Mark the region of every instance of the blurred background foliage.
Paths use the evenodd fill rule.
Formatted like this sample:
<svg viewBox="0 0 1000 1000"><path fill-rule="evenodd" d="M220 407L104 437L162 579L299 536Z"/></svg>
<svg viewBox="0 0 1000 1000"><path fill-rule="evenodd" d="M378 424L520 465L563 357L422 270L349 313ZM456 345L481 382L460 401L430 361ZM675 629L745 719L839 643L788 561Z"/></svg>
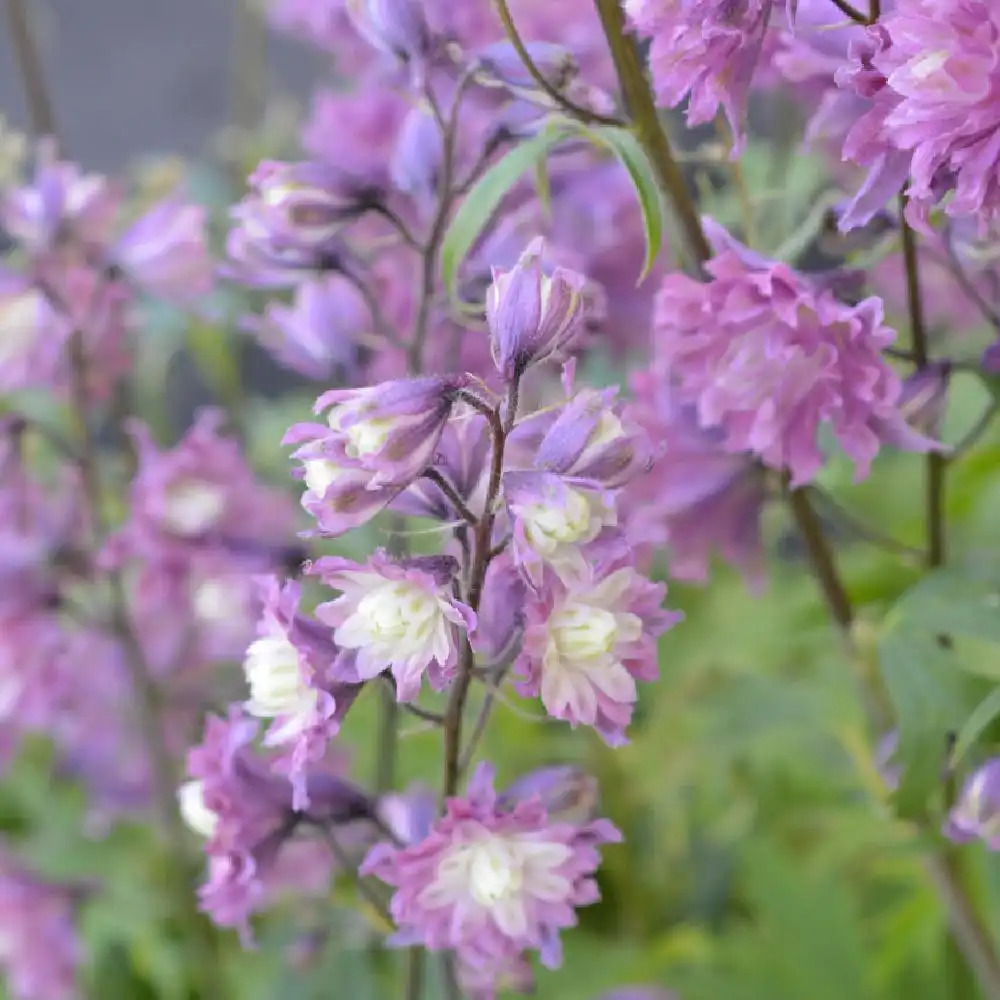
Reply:
<svg viewBox="0 0 1000 1000"><path fill-rule="evenodd" d="M949 949L942 911L921 857L932 834L912 820L929 805L940 820L948 734L959 734L1000 678L1000 603L989 599L1000 586L1000 429L994 428L950 472L946 507L953 554L951 573L906 599L923 574L914 553L924 541L923 463L915 455L883 454L869 480L856 486L848 462L833 460L819 486L838 505L827 512L850 593L859 608L862 661L853 665L831 627L793 526L783 510L773 507L768 520L769 585L758 597L728 568L718 564L706 589L671 584L669 604L685 611L686 621L661 639L661 680L644 687L629 746L609 751L593 733L543 718L538 705L504 693L480 754L498 763L501 782L547 762L578 762L600 780L603 809L624 830L625 843L605 850L600 904L581 912L581 928L566 936L566 963L557 975L540 969L536 994L546 1000L580 1000L630 982L663 985L687 1000L926 1000L975 996ZM101 880L108 888L84 910L90 995L101 1000L186 1000L194 995L177 934L171 932L163 871L142 829L119 824L107 840L94 839L81 793L70 783L52 779L46 745L30 744L0 788L0 828L16 837L37 869L60 879ZM280 436L311 407L315 391L273 367L235 324L253 298L242 289L222 288L199 323L166 307L149 308L135 378L139 411L165 439L176 438L197 404L220 401L245 434L250 457L266 479L292 487ZM338 880L331 898L315 905L293 898L260 920L257 950L244 952L233 933L218 938L215 956L231 996L246 1000L369 1000L396 995L394 965L374 947L378 930L346 880ZM801 122L788 106L757 108L765 138L752 142L734 173L712 133L688 135L684 162L706 213L738 232L753 231L756 248L794 261L823 254L828 209L835 197L823 158L798 149ZM219 245L244 175L262 155L289 155L294 139L283 105L257 129L225 136L226 158L156 160L133 166L141 196L151 200L184 175L194 196L213 209ZM975 374L957 374L951 384L943 438L956 442L972 427L997 388ZM406 719L397 779L436 785L440 759L439 733ZM889 709L900 718L905 774L899 803L889 794L879 768L870 721ZM366 689L342 733L357 776L369 778L378 697ZM963 849L964 880L990 913L1000 915L1000 862L979 845ZM991 713L983 710L965 736L965 764L981 760L994 738ZM356 555L387 539L385 523L378 522L329 548ZM948 341L955 354L974 358L990 333L985 328ZM898 545L891 552L863 537L843 509ZM881 670L891 704L868 706L865 693ZM18 158L18 139L7 134L0 162ZM939 626L958 636L947 650L935 641ZM42 414L53 404L39 396L28 403ZM605 382L620 375L601 363Z"/></svg>

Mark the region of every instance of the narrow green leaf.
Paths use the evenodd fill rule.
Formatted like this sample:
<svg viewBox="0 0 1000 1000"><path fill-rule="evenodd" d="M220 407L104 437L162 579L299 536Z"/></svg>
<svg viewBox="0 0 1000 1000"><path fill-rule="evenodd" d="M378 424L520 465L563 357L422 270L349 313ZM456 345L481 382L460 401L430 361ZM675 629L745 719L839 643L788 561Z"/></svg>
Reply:
<svg viewBox="0 0 1000 1000"><path fill-rule="evenodd" d="M912 588L898 601L891 614L892 619L904 623L912 623L919 628L933 630L940 634L978 639L1000 644L1000 577L980 576L954 569L947 568L931 572Z"/></svg>
<svg viewBox="0 0 1000 1000"><path fill-rule="evenodd" d="M627 171L635 189L643 221L646 250L643 269L637 283L641 283L649 274L662 247L664 220L663 206L659 186L644 150L634 135L626 129L608 126L599 126L581 129L594 143L610 151Z"/></svg>
<svg viewBox="0 0 1000 1000"><path fill-rule="evenodd" d="M953 761L960 761L988 727L1000 714L1000 687L993 690L982 700L969 717L962 728L958 736L953 753Z"/></svg>
<svg viewBox="0 0 1000 1000"><path fill-rule="evenodd" d="M983 684L959 669L954 653L940 644L936 631L918 628L908 623L903 627L895 628L884 637L880 645L879 665L886 689L895 711L899 733L898 759L902 769L900 785L896 793L897 808L904 817L915 817L922 812L934 790L940 786L948 734L959 730L982 695Z"/></svg>
<svg viewBox="0 0 1000 1000"><path fill-rule="evenodd" d="M443 240L441 254L442 272L445 285L453 299L459 269L505 196L527 171L543 160L554 147L564 140L567 134L565 123L555 121L536 136L518 145L484 174L468 194L457 211Z"/></svg>

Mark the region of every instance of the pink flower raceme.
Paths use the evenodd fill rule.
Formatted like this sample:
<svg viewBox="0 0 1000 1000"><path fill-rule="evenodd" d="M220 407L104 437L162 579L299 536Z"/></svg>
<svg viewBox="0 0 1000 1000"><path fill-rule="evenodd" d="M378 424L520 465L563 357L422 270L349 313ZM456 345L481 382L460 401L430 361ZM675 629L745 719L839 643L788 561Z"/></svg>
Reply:
<svg viewBox="0 0 1000 1000"><path fill-rule="evenodd" d="M508 271L494 270L493 283L487 295L486 312L494 361L505 380L519 378L528 367L560 353L582 329L585 277L557 266L549 276L543 265L544 241L539 237L527 247L514 267Z"/></svg>
<svg viewBox="0 0 1000 1000"><path fill-rule="evenodd" d="M360 790L335 776L318 773L308 777L309 811L303 814L294 812L292 785L269 771L266 760L253 752L252 744L259 725L233 709L227 718L209 717L202 743L188 753L188 772L191 779L178 790L181 814L189 827L204 838L209 864L207 881L199 891L202 907L218 925L239 927L245 939L249 937L248 917L267 902L269 882L279 855L301 820L337 824L373 816L373 804Z"/></svg>
<svg viewBox="0 0 1000 1000"><path fill-rule="evenodd" d="M301 445L292 456L302 463L301 475L307 486L302 505L316 518L323 534L340 534L370 519L429 466L459 392L469 379L465 376L430 376L412 379L402 379L367 388L334 390L321 396L315 405L317 413L329 409L327 424L297 424L285 436L284 443Z"/></svg>
<svg viewBox="0 0 1000 1000"><path fill-rule="evenodd" d="M974 216L984 224L1000 215L1000 7L988 0L916 0L896 5L852 50L859 65L838 75L838 82L871 100L870 110L855 123L844 144L844 156L869 168L869 176L840 223L843 230L867 222L908 179L908 215L914 224L925 226L928 212L947 197L943 209L952 216Z"/></svg>
<svg viewBox="0 0 1000 1000"><path fill-rule="evenodd" d="M43 881L7 856L0 859L0 965L11 1000L74 1000L81 995L77 973L83 956L75 925L75 894L70 888Z"/></svg>
<svg viewBox="0 0 1000 1000"><path fill-rule="evenodd" d="M610 745L621 745L637 699L636 680L654 680L658 675L656 638L684 616L662 608L666 587L643 578L631 565L631 552L621 544L589 552L586 569L548 573L542 592L527 604L523 649L515 667L523 680L518 689L526 695L539 695L549 714L575 725L592 725Z"/></svg>
<svg viewBox="0 0 1000 1000"><path fill-rule="evenodd" d="M364 566L338 557L321 558L310 568L329 586L341 592L341 596L316 608L318 620L334 628L333 639L342 649L356 651L345 678L362 681L374 678L391 669L399 701L410 701L418 696L424 673L439 690L452 678L457 661L460 631L473 632L477 615L452 595L452 583L459 566L449 557L421 557L395 561L379 550Z"/></svg>
<svg viewBox="0 0 1000 1000"><path fill-rule="evenodd" d="M421 943L430 950L454 950L459 961L475 970L510 968L525 950L540 950L543 964L554 968L561 962L559 931L576 923L575 908L595 902L599 896L593 874L599 864L598 845L619 840L620 833L605 819L579 824L551 820L541 798L534 797L503 805L494 790L492 767L481 764L469 784L466 797L449 799L445 814L421 841L400 848L381 843L371 850L362 867L362 872L374 875L396 888L390 911L400 930L395 939L400 944Z"/></svg>
<svg viewBox="0 0 1000 1000"><path fill-rule="evenodd" d="M711 122L722 107L740 146L747 97L771 11L772 0L624 0L625 9L637 31L651 41L649 63L658 100L664 106L675 107L688 97L687 120L690 126Z"/></svg>
<svg viewBox="0 0 1000 1000"><path fill-rule="evenodd" d="M981 840L992 850L1000 850L1000 758L992 758L976 770L967 780L956 804L949 816L944 828L945 835L960 843Z"/></svg>
<svg viewBox="0 0 1000 1000"><path fill-rule="evenodd" d="M839 443L855 463L858 479L865 477L883 441L913 450L932 450L939 446L909 429L898 409L902 385L880 352L895 340L895 332L884 325L881 300L872 297L850 307L784 264L767 261L740 250L732 240L706 265L710 280L703 283L676 273L665 279L658 294L654 327L654 349L658 370L676 385L679 402L695 405L701 427L720 429L727 452L753 454L772 468L789 471L793 487L809 482L824 463L817 439L821 426L829 425Z"/></svg>
<svg viewBox="0 0 1000 1000"><path fill-rule="evenodd" d="M724 435L719 429L700 429L695 408L678 404L677 394L664 376L649 372L635 372L630 380L634 399L628 412L659 446L651 471L636 481L622 494L621 517L626 537L645 562L666 548L666 566L672 578L699 583L708 582L710 558L715 551L727 562L739 568L756 591L764 584L765 560L761 535L761 518L767 495L764 471L749 455L729 453L723 446Z"/></svg>
<svg viewBox="0 0 1000 1000"><path fill-rule="evenodd" d="M324 757L331 738L339 731L340 721L356 697L359 685L343 683L338 668L344 656L324 628L315 621L299 613L301 586L290 580L281 585L272 577L260 580L264 605L258 627L258 638L248 647L244 661L244 672L251 692L245 710L255 717L273 720L264 738L265 746L284 748L285 753L274 762L274 766L290 777L294 788L296 809L309 805L305 781L306 767Z"/></svg>

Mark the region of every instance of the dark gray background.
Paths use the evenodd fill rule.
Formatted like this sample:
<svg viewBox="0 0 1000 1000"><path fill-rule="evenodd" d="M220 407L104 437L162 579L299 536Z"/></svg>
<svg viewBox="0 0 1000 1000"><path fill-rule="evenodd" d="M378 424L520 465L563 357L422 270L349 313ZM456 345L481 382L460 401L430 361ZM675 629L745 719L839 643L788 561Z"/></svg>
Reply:
<svg viewBox="0 0 1000 1000"><path fill-rule="evenodd" d="M55 105L58 126L69 154L91 168L115 170L131 157L164 152L196 155L207 149L214 134L230 120L233 86L233 38L239 0L29 0ZM258 70L267 75L268 92L304 96L324 65L322 57L305 46L269 33L268 61ZM15 127L27 129L27 112L10 38L5 0L0 0L0 113Z"/></svg>

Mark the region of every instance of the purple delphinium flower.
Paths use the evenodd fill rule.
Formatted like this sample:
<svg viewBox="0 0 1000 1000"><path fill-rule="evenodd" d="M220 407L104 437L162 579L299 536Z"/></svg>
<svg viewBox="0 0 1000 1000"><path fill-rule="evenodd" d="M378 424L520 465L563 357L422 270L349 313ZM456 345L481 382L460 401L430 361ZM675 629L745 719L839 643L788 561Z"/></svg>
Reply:
<svg viewBox="0 0 1000 1000"><path fill-rule="evenodd" d="M70 888L44 881L25 869L7 855L0 858L0 965L12 1000L75 1000L80 994L77 974L82 958L82 951L75 927L75 892Z"/></svg>
<svg viewBox="0 0 1000 1000"><path fill-rule="evenodd" d="M315 274L339 269L344 259L340 235L344 225L366 212L374 194L364 183L350 178L332 166L315 162L285 163L263 161L248 180L249 194L230 212L235 223L229 234L227 250L231 263L227 273L245 284L260 287L278 287L292 285Z"/></svg>
<svg viewBox="0 0 1000 1000"><path fill-rule="evenodd" d="M851 47L858 66L840 71L837 82L872 100L870 110L855 123L844 144L844 156L868 167L870 175L839 223L844 230L866 223L909 178L907 214L912 223L926 228L930 208L943 203L945 212L956 217L974 216L984 225L1000 216L1000 8L988 0L916 0L899 4L869 30L865 39Z"/></svg>
<svg viewBox="0 0 1000 1000"><path fill-rule="evenodd" d="M1000 850L1000 758L992 758L980 767L967 779L956 804L950 813L944 827L944 835L957 842L962 843L980 839L992 850Z"/></svg>
<svg viewBox="0 0 1000 1000"><path fill-rule="evenodd" d="M335 375L350 381L358 372L359 340L372 329L371 315L362 295L351 281L338 273L304 281L297 287L292 306L275 301L269 304L263 316L246 319L243 325L280 364L310 379L329 382Z"/></svg>
<svg viewBox="0 0 1000 1000"><path fill-rule="evenodd" d="M350 664L354 680L369 680L390 669L395 680L398 700L407 702L417 697L425 673L436 688L441 689L453 676L457 661L460 629L472 633L476 624L475 612L452 595L452 584L458 568L456 561L446 556L420 557L397 561L378 550L365 565L338 557L323 557L310 567L328 586L341 592L341 596L316 608L317 619L334 628L333 639L342 649L357 651Z"/></svg>
<svg viewBox="0 0 1000 1000"><path fill-rule="evenodd" d="M553 473L529 471L510 471L503 474L502 491L512 525L512 555L533 587L540 587L545 566L582 568L585 563L582 548L596 539L605 528L617 524L614 496L596 483L565 478Z"/></svg>
<svg viewBox="0 0 1000 1000"><path fill-rule="evenodd" d="M280 855L299 822L341 824L373 817L375 804L359 788L334 775L316 771L307 777L309 811L296 813L291 783L269 770L267 761L251 749L259 724L232 708L226 718L209 716L202 743L188 752L188 781L178 789L179 809L187 825L204 839L209 863L208 879L198 892L204 909L218 925L238 927L245 942L249 937L248 917L267 901L270 876L275 874Z"/></svg>
<svg viewBox="0 0 1000 1000"><path fill-rule="evenodd" d="M9 190L0 202L0 226L34 257L71 246L101 255L110 239L121 200L120 192L103 177L93 174L83 174L75 164L58 161L53 143L41 142L38 148L36 171L31 185Z"/></svg>
<svg viewBox="0 0 1000 1000"><path fill-rule="evenodd" d="M149 294L172 301L187 302L209 294L213 284L213 266L206 243L206 214L203 208L175 198L158 203L135 222L118 240L111 252L111 260L137 285Z"/></svg>
<svg viewBox="0 0 1000 1000"><path fill-rule="evenodd" d="M636 30L651 41L649 63L658 103L673 108L689 97L687 120L691 126L711 122L722 107L737 141L737 149L741 145L747 97L771 11L772 0L688 0L678 3L673 0L625 0L625 9Z"/></svg>
<svg viewBox="0 0 1000 1000"><path fill-rule="evenodd" d="M339 731L340 721L357 694L357 685L340 683L334 667L343 656L324 627L298 612L302 588L295 580L280 584L276 578L264 577L261 581L263 608L258 627L258 637L247 649L243 667L251 693L245 709L251 716L273 720L263 739L266 746L284 748L286 752L273 763L276 768L290 776L294 789L294 804L297 809L309 806L304 774L307 766L322 758L332 737Z"/></svg>
<svg viewBox="0 0 1000 1000"><path fill-rule="evenodd" d="M503 552L492 560L486 574L478 612L478 625L473 638L473 645L477 653L491 666L512 662L518 651L525 618L526 587L522 574L507 552Z"/></svg>
<svg viewBox="0 0 1000 1000"><path fill-rule="evenodd" d="M58 377L60 361L72 329L69 318L57 311L46 296L28 277L0 269L0 391L12 391L33 386L47 386Z"/></svg>
<svg viewBox="0 0 1000 1000"><path fill-rule="evenodd" d="M326 424L306 423L292 425L283 443L299 445L292 457L302 464L296 473L307 486L301 505L316 519L321 533L335 536L364 523L378 513L427 468L433 458L460 388L467 382L467 376L432 377L401 379L366 388L334 390L321 396L316 405L317 412L330 408Z"/></svg>
<svg viewBox="0 0 1000 1000"><path fill-rule="evenodd" d="M658 675L656 638L683 617L680 613L662 609L666 588L641 576L631 565L631 554L624 545L611 545L606 553L593 551L583 572L548 573L542 592L527 604L523 647L515 669L523 679L517 688L525 695L539 695L549 715L575 725L592 725L612 747L625 742L625 730L631 719L637 697L636 680L653 681Z"/></svg>
<svg viewBox="0 0 1000 1000"><path fill-rule="evenodd" d="M881 353L897 336L884 323L882 301L873 297L849 307L783 263L764 261L725 246L706 266L710 279L703 283L676 273L665 278L658 292L654 322L654 349L657 365L675 383L680 402L695 405L701 427L721 429L726 451L752 453L770 467L790 472L793 488L811 481L824 463L817 439L821 425L829 425L840 445L854 461L857 479L864 479L883 442L923 452L940 446L910 429L898 409L902 384Z"/></svg>
<svg viewBox="0 0 1000 1000"><path fill-rule="evenodd" d="M486 309L494 361L502 377L508 380L519 378L528 367L560 353L577 335L583 327L585 278L580 274L558 267L549 275L543 265L544 241L539 237L530 243L511 270L493 269L493 283L487 294Z"/></svg>
<svg viewBox="0 0 1000 1000"><path fill-rule="evenodd" d="M719 430L701 430L693 407L680 405L665 376L652 372L634 372L630 382L634 399L629 412L659 446L652 469L621 494L621 519L627 538L644 560L667 548L669 555L665 565L672 578L705 584L713 551L741 570L753 590L759 590L765 582L765 560L761 535L761 517L767 494L764 470L749 456L725 451Z"/></svg>
<svg viewBox="0 0 1000 1000"><path fill-rule="evenodd" d="M556 968L561 962L560 930L576 924L575 908L596 902L599 893L592 875L599 865L598 845L621 840L618 830L605 819L579 825L551 821L539 797L503 807L493 788L493 767L482 763L472 777L465 796L448 799L444 817L436 821L427 837L403 848L381 843L371 850L360 871L374 875L396 888L390 908L398 927L397 943L421 943L431 951L451 950L473 969L504 967L527 949L540 951L543 964Z"/></svg>

